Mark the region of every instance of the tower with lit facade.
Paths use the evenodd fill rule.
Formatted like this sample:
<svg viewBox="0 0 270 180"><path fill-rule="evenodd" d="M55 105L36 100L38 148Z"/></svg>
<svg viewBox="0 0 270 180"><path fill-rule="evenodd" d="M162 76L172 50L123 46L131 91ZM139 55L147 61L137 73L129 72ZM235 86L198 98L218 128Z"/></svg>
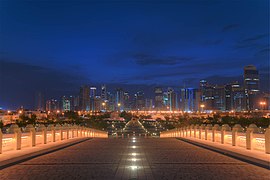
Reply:
<svg viewBox="0 0 270 180"><path fill-rule="evenodd" d="M256 67L252 65L249 65L244 67L244 86L246 102L246 109L249 110L255 110L257 107L258 109L259 103L257 102L257 98L259 94L259 73Z"/></svg>

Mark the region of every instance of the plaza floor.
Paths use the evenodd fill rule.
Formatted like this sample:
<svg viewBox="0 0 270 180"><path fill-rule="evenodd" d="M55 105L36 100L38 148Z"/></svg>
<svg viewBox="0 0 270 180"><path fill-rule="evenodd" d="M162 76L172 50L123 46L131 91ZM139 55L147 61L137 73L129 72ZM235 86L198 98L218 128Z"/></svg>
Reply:
<svg viewBox="0 0 270 180"><path fill-rule="evenodd" d="M245 179L258 179L256 180L270 179L270 171L266 169L234 159L218 153L208 150L174 139L145 138L133 137L125 138L94 139L90 141L86 141L64 149L29 160L1 170L0 175L0 180L9 179L109 179L167 179Z"/></svg>

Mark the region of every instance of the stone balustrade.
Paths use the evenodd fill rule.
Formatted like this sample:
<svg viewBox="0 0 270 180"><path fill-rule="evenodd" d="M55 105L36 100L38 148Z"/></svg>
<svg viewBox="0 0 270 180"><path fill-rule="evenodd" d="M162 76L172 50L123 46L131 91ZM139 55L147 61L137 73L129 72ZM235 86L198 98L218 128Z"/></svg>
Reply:
<svg viewBox="0 0 270 180"><path fill-rule="evenodd" d="M160 138L180 137L183 138L195 138L204 141L211 141L216 143L225 144L242 148L246 148L248 150L262 151L270 155L270 126L266 129L264 134L258 133L258 127L254 124L249 125L245 133L241 125L237 124L232 128L227 124L220 126L216 124L214 126L210 125L204 126L206 125L193 125L185 127L173 129L168 131L164 131L160 133Z"/></svg>
<svg viewBox="0 0 270 180"><path fill-rule="evenodd" d="M50 125L47 127L43 125L39 125L37 129L32 125L27 125L23 133L20 128L16 124L12 124L8 134L3 134L0 129L0 154L7 152L5 151L18 150L23 149L29 147L34 147L39 145L57 142L75 138L91 137L92 138L108 138L108 133L104 131L73 125L64 125L62 126L58 124L56 126Z"/></svg>

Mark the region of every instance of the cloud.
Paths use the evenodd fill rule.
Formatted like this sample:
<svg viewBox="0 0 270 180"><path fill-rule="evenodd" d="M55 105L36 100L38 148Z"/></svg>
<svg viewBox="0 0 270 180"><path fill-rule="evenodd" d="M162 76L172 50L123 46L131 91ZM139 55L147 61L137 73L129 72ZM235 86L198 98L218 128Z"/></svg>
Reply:
<svg viewBox="0 0 270 180"><path fill-rule="evenodd" d="M264 38L269 36L269 34L267 33L263 34L259 34L248 38L246 38L241 41L242 43L247 42L253 42Z"/></svg>
<svg viewBox="0 0 270 180"><path fill-rule="evenodd" d="M239 24L231 24L224 26L222 30L224 32L225 32L235 29L239 27Z"/></svg>
<svg viewBox="0 0 270 180"><path fill-rule="evenodd" d="M0 60L0 98L3 104L9 107L16 108L22 105L26 105L26 107L33 107L34 97L35 92L41 92L46 94L47 98L55 97L57 98L63 95L70 95L74 92L79 90L80 85L87 81L87 79L76 74L72 74L68 72L62 71L59 69L52 69L40 66L33 65L19 62L12 61L12 62L8 61Z"/></svg>
<svg viewBox="0 0 270 180"><path fill-rule="evenodd" d="M267 33L263 34L260 34L253 36L245 38L237 42L236 46L235 47L236 49L247 48L257 48L257 49L262 47L263 46L262 43L268 36L269 38L269 34Z"/></svg>
<svg viewBox="0 0 270 180"><path fill-rule="evenodd" d="M159 57L146 54L135 54L133 57L136 64L143 66L156 65L165 65L172 66L180 64L184 62L186 62L195 59L194 57L181 57L175 56Z"/></svg>

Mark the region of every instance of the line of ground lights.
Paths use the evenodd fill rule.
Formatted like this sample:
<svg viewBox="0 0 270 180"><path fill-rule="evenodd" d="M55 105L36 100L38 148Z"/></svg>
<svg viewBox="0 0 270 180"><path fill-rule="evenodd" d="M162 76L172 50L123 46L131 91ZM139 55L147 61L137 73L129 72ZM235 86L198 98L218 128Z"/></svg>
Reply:
<svg viewBox="0 0 270 180"><path fill-rule="evenodd" d="M137 147L139 146L135 146L136 141L136 137L132 137L132 141L131 141L133 145L131 146L130 146L132 150L132 152L128 155L131 156L128 160L131 161L131 166L129 166L130 169L134 171L135 171L140 168L139 167L136 163L137 162L141 159L138 159L137 157L139 154L135 152L135 149L139 148Z"/></svg>

